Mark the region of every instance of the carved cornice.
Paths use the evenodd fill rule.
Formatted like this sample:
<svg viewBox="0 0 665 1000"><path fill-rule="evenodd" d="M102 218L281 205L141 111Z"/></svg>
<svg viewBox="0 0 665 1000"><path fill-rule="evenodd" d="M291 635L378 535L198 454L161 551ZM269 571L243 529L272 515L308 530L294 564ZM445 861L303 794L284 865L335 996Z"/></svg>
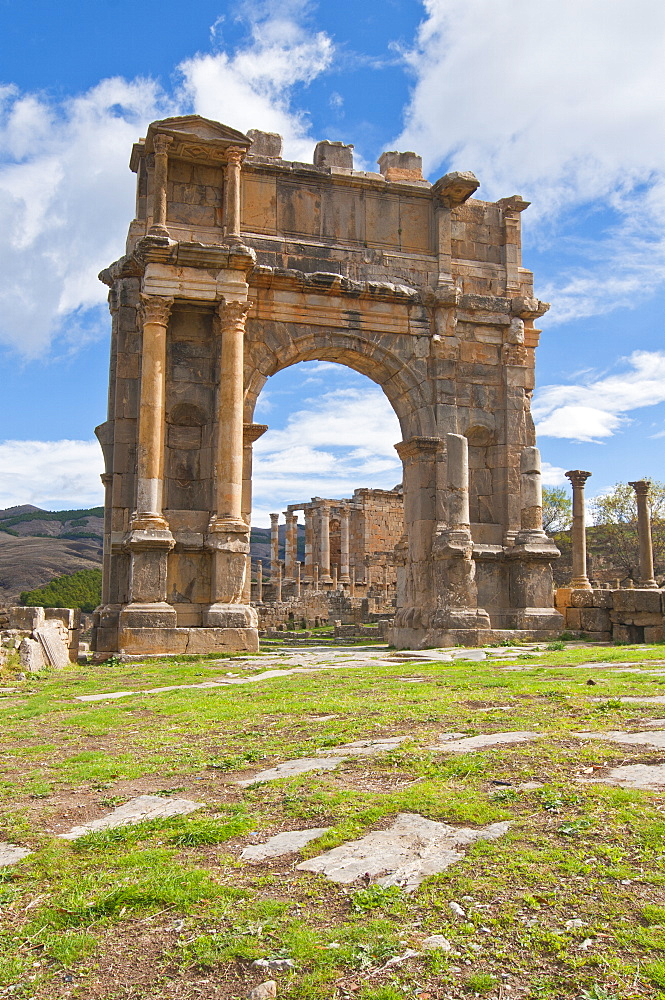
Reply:
<svg viewBox="0 0 665 1000"><path fill-rule="evenodd" d="M442 205L450 210L461 205L469 199L481 184L472 172L452 172L445 175L434 183L432 190Z"/></svg>
<svg viewBox="0 0 665 1000"><path fill-rule="evenodd" d="M154 323L166 327L169 319L174 300L172 297L168 298L160 296L148 295L141 293L141 316L143 324Z"/></svg>
<svg viewBox="0 0 665 1000"><path fill-rule="evenodd" d="M430 436L415 436L407 440L396 444L395 448L401 460L410 459L430 459L437 454L443 444L441 438Z"/></svg>

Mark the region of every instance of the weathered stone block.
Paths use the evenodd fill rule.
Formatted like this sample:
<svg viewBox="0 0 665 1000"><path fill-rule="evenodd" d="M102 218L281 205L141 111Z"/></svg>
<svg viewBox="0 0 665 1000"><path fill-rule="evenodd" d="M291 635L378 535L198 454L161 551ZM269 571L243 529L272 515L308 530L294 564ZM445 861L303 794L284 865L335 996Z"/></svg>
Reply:
<svg viewBox="0 0 665 1000"><path fill-rule="evenodd" d="M567 629L580 630L581 628L581 610L576 608L568 607L565 612L565 624Z"/></svg>
<svg viewBox="0 0 665 1000"><path fill-rule="evenodd" d="M40 607L27 607L17 606L9 609L9 628L27 631L32 631L43 624L45 620L45 615L44 608Z"/></svg>
<svg viewBox="0 0 665 1000"><path fill-rule="evenodd" d="M657 643L665 641L665 627L662 625L656 625L654 626L647 626L644 630L644 638L646 643Z"/></svg>
<svg viewBox="0 0 665 1000"><path fill-rule="evenodd" d="M594 606L594 594L592 590L572 589L570 595L571 606L575 608L590 608Z"/></svg>
<svg viewBox="0 0 665 1000"><path fill-rule="evenodd" d="M329 167L333 167L353 169L353 152L354 146L335 141L323 140L316 144L315 148L313 161L315 166L324 168Z"/></svg>
<svg viewBox="0 0 665 1000"><path fill-rule="evenodd" d="M580 628L586 632L609 632L611 628L610 616L610 612L604 609L584 607L580 609Z"/></svg>
<svg viewBox="0 0 665 1000"><path fill-rule="evenodd" d="M660 590L634 589L615 590L613 606L616 612L649 612L656 613L662 611L662 594Z"/></svg>

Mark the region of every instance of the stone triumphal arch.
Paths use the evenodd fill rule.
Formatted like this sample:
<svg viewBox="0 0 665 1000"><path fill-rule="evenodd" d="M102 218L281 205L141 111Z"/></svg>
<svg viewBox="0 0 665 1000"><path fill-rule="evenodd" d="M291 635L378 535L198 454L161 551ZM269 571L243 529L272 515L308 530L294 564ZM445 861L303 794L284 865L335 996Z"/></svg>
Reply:
<svg viewBox="0 0 665 1000"><path fill-rule="evenodd" d="M533 323L548 307L533 297L531 273L520 266L520 214L528 204L515 195L490 204L472 197L479 183L471 173L450 173L431 184L422 177L420 158L412 153L384 152L378 173L354 170L352 145L321 141L310 164L283 160L280 136L252 130L247 135L197 115L153 122L132 151L131 168L137 175L136 217L130 226L126 254L99 275L110 288L112 331L108 420L96 430L105 456L106 515L102 604L96 613L95 646L98 653L203 652L257 647L257 628L247 584L252 446L266 428L253 420L254 403L267 378L284 367L308 359L340 361L380 384L398 416L403 440L395 446L403 464L405 532L394 553L398 569L397 609L392 639L400 647L485 642L516 629L541 638L561 628L561 618L552 608L551 560L559 554L542 530L539 457L529 408L538 335Z"/></svg>

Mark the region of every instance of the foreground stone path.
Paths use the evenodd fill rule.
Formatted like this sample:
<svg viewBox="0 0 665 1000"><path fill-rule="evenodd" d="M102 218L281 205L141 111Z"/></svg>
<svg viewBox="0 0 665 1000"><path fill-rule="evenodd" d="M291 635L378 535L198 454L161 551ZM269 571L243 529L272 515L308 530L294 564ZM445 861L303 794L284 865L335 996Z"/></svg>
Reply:
<svg viewBox="0 0 665 1000"><path fill-rule="evenodd" d="M641 732L631 733L620 731L594 732L579 732L572 734L582 739L605 740L611 742L629 745L644 746L665 749L665 730L651 730L646 732Z"/></svg>
<svg viewBox="0 0 665 1000"><path fill-rule="evenodd" d="M67 832L59 835L61 839L73 840L83 836L88 833L146 821L188 814L203 807L204 803L198 803L190 800L178 798L164 798L160 796L142 795L131 800L115 809L112 813L83 825L76 826Z"/></svg>
<svg viewBox="0 0 665 1000"><path fill-rule="evenodd" d="M14 865L33 852L29 849L6 842L0 842L0 868Z"/></svg>
<svg viewBox="0 0 665 1000"><path fill-rule="evenodd" d="M580 779L580 783L589 784L611 784L626 788L633 788L660 791L665 787L665 764L650 765L644 764L636 764L632 765L622 765L611 769L603 777Z"/></svg>
<svg viewBox="0 0 665 1000"><path fill-rule="evenodd" d="M477 830L454 827L427 819L415 813L400 813L388 829L373 832L358 840L344 844L296 866L298 870L321 873L337 883L347 884L362 876L368 876L380 886L400 886L407 892L413 892L426 877L443 871L464 856L463 848L481 839L494 840L504 835L510 827L510 822L495 823Z"/></svg>
<svg viewBox="0 0 665 1000"><path fill-rule="evenodd" d="M511 731L489 734L483 734L467 737L462 734L443 734L439 737L440 743L427 748L431 751L440 752L453 752L457 753L470 752L496 746L528 742L543 736L543 733L532 731Z"/></svg>
<svg viewBox="0 0 665 1000"><path fill-rule="evenodd" d="M273 836L263 843L249 845L243 849L240 855L241 860L261 861L271 858L278 857L297 852L308 843L326 833L331 828L313 828L296 831L286 831Z"/></svg>

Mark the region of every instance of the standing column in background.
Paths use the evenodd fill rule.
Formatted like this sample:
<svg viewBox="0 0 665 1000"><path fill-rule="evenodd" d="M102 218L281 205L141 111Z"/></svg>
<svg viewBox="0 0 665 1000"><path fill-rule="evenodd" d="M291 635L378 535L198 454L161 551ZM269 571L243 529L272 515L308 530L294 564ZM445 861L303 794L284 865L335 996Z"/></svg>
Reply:
<svg viewBox="0 0 665 1000"><path fill-rule="evenodd" d="M642 480L628 483L635 490L637 505L639 549L639 588L657 588L657 583L654 577L653 551L648 496L651 485L649 481Z"/></svg>
<svg viewBox="0 0 665 1000"><path fill-rule="evenodd" d="M286 523L285 548L285 582L292 582L295 578L295 568L297 552L297 514L287 510L285 513Z"/></svg>
<svg viewBox="0 0 665 1000"><path fill-rule="evenodd" d="M321 505L319 519L320 529L320 539L321 583L328 586L332 585L332 580L330 564L330 519L329 510L326 505Z"/></svg>
<svg viewBox="0 0 665 1000"><path fill-rule="evenodd" d="M565 473L566 477L570 480L573 492L572 556L572 577L570 585L571 589L581 589L588 590L592 589L587 575L586 535L585 518L584 491L586 481L591 475L590 471L572 470Z"/></svg>
<svg viewBox="0 0 665 1000"><path fill-rule="evenodd" d="M340 512L340 574L339 579L342 584L350 584L350 579L349 569L350 557L349 532L349 519L350 513L347 507L343 507Z"/></svg>
<svg viewBox="0 0 665 1000"><path fill-rule="evenodd" d="M270 575L271 583L276 587L279 570L279 513L270 513L271 525L271 558Z"/></svg>
<svg viewBox="0 0 665 1000"><path fill-rule="evenodd" d="M313 570L313 516L310 508L305 508L304 512L305 524L305 557L303 583L307 586L312 586L314 577Z"/></svg>
<svg viewBox="0 0 665 1000"><path fill-rule="evenodd" d="M301 595L301 564L298 560L296 563L295 580L295 594L298 599Z"/></svg>
<svg viewBox="0 0 665 1000"><path fill-rule="evenodd" d="M256 597L258 603L262 603L263 599L263 565L262 560L259 560L257 566L257 592Z"/></svg>
<svg viewBox="0 0 665 1000"><path fill-rule="evenodd" d="M241 166L245 153L243 149L236 147L230 147L226 153L227 162L225 172L224 199L224 223L226 240L231 243L240 243L241 189Z"/></svg>

